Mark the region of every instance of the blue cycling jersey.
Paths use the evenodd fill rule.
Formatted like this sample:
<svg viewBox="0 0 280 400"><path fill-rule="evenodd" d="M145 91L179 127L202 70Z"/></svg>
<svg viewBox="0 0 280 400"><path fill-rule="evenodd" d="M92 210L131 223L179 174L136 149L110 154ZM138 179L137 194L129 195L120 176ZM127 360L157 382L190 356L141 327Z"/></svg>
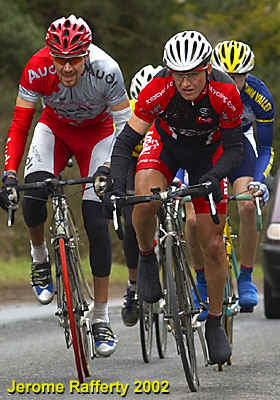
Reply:
<svg viewBox="0 0 280 400"><path fill-rule="evenodd" d="M255 169L254 180L257 181L263 182L265 178L269 173L273 164L274 153L272 145L273 137L274 105L272 95L264 83L254 75L248 74L243 88L240 93L244 109L242 116L242 126L243 132L246 132L252 125L255 121L258 156Z"/></svg>

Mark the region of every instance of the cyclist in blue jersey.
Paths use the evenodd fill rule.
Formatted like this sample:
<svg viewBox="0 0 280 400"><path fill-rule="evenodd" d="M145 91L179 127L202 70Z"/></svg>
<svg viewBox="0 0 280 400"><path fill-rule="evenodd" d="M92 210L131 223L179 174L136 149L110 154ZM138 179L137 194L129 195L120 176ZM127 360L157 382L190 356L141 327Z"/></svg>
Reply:
<svg viewBox="0 0 280 400"><path fill-rule="evenodd" d="M235 194L248 190L251 191L257 187L262 191L264 204L268 200L269 194L266 186L263 182L271 170L274 154L272 145L273 137L274 105L272 96L266 85L260 79L248 72L254 68L255 60L253 52L247 44L233 40L218 43L212 53L211 62L214 67L228 73L234 80L239 90L244 108L242 116L242 123L244 154L243 161L240 167L227 176ZM257 289L252 280L252 274L254 266L258 236L255 219L255 207L252 201L239 201L238 206L240 221L239 237L240 241L240 273L238 280L239 303L241 308L241 312L252 312L258 302ZM203 260L195 239L195 213L188 213L187 233L190 244L194 267L196 271L198 289L204 301L207 300L207 287L204 272ZM201 321L207 317L207 310L200 315ZM256 140L254 136L253 122L255 126Z"/></svg>

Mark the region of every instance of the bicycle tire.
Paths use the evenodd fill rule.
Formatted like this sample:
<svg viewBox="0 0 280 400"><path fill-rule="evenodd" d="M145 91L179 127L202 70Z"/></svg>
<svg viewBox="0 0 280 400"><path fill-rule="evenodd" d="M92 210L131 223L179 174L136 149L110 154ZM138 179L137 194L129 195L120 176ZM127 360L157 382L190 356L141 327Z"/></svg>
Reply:
<svg viewBox="0 0 280 400"><path fill-rule="evenodd" d="M66 251L65 246L65 241L63 238L59 238L58 242L59 246L59 250L61 265L61 270L63 278L63 282L66 299L67 310L69 323L69 327L70 329L75 362L77 372L79 381L81 384L84 380L82 366L82 358L80 352L80 327L76 320L74 313L74 308L72 298L71 285L68 272Z"/></svg>
<svg viewBox="0 0 280 400"><path fill-rule="evenodd" d="M166 316L166 305L164 299L160 299L160 300L157 304L154 309L154 318L155 328L156 342L158 354L161 359L165 358L167 350L167 342L168 328L168 324ZM164 277L164 272L165 268L164 263L165 263L164 252L164 247L160 243L160 232L158 232L158 259L160 270L160 276L162 289L164 294L166 291L166 280Z"/></svg>
<svg viewBox="0 0 280 400"><path fill-rule="evenodd" d="M142 353L142 356L145 363L149 363L151 358L152 351L153 329L153 304L146 303L140 296L139 301L139 315L140 337Z"/></svg>
<svg viewBox="0 0 280 400"><path fill-rule="evenodd" d="M167 349L167 343L168 325L162 308L160 304L158 305L159 311L160 312L154 313L154 321L155 327L156 341L159 358L163 359L166 355Z"/></svg>
<svg viewBox="0 0 280 400"><path fill-rule="evenodd" d="M166 258L167 274L168 290L174 290L175 298L171 301L173 325L178 352L180 355L185 375L189 388L192 392L196 392L198 390L199 382L197 374L197 369L195 348L194 339L194 332L192 328L192 319L191 308L188 303L188 299L184 292L187 287L185 284L185 278L182 274L183 265L179 265L179 263L184 263L180 253L171 235L166 238Z"/></svg>

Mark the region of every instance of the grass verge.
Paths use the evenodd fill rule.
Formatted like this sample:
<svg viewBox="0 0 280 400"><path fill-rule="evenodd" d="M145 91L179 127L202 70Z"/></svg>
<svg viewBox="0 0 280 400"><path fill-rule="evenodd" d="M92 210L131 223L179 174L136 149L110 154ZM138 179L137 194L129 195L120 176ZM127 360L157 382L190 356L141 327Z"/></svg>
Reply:
<svg viewBox="0 0 280 400"><path fill-rule="evenodd" d="M20 259L12 259L8 261L0 261L0 269L1 273L0 276L0 287L15 286L20 286L25 284L30 281L30 260ZM127 271L124 265L118 264L113 264L110 282L113 284L125 284L128 278ZM91 277L91 272L88 260L83 260L82 263L86 276Z"/></svg>
<svg viewBox="0 0 280 400"><path fill-rule="evenodd" d="M0 287L17 286L25 285L30 279L30 260L22 259L12 259L8 261L0 261ZM127 270L125 266L121 264L117 264L113 263L112 270L110 281L110 283L116 285L120 284L121 285L126 284L128 277ZM263 285L263 273L262 269L260 265L256 265L254 270L253 279L258 288L258 289L262 291ZM88 260L84 259L82 262L86 276L91 277L91 272Z"/></svg>

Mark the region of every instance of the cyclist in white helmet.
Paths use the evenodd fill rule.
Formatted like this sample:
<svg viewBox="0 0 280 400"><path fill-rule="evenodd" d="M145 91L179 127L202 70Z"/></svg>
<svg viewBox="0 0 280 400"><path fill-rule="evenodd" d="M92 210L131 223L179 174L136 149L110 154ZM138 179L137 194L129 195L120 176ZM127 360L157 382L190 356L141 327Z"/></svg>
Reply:
<svg viewBox="0 0 280 400"><path fill-rule="evenodd" d="M235 194L244 192L249 189L259 188L263 196L264 203L268 202L269 193L264 181L271 169L274 156L273 146L274 102L270 91L262 81L251 73L255 64L255 58L253 52L248 44L238 41L232 40L218 43L212 53L211 62L213 67L228 73L234 80L240 92L243 105L242 124L242 137L244 152L243 160L240 166L229 174L228 178ZM257 289L252 280L252 276L255 260L258 237L256 226L255 206L252 201L239 201L238 206L240 221L239 237L240 241L240 273L238 279L238 290L241 312L252 312L258 302ZM204 273L204 267L201 252L196 240L196 220L194 212L188 204L188 222L186 226L194 267L196 271L197 285L201 298L205 301L207 297L207 285ZM204 320L207 315L207 309L199 316L199 320ZM254 135L253 122L256 127L255 131L257 140L257 145Z"/></svg>
<svg viewBox="0 0 280 400"><path fill-rule="evenodd" d="M111 193L124 193L129 161L134 147L145 136L143 149L138 159L135 180L135 194L140 195L151 194L150 187L159 187L163 190L171 183L179 168L188 170L190 184L200 183L210 181L220 217L220 224L214 224L209 213L209 204L203 197L193 199L196 214L199 237L203 254L210 302L209 311L205 327L205 334L211 363L225 363L232 351L221 323L221 317L226 275L226 257L223 237L226 209L226 193L224 189L224 178L235 168L239 166L242 158L241 123L242 105L240 96L235 84L225 73L212 69L210 62L212 47L204 35L195 31L186 31L175 34L165 45L163 59L166 68L156 75L140 93L133 114L116 140L111 159L111 171L113 179L113 187L107 194L105 201L109 214L112 208L109 201ZM133 210L133 225L136 232L139 249L139 269L137 284L139 292L145 301L152 303L157 302L162 296L159 274L159 268L154 248L154 238L156 227L157 204L148 203L136 205Z"/></svg>
<svg viewBox="0 0 280 400"><path fill-rule="evenodd" d="M127 326L133 326L137 323L139 314L139 306L136 291L137 268L139 251L135 231L132 224L132 207L126 207L123 211L125 226L124 231L123 248L128 270L128 286L124 298L124 303L121 311L121 315L124 323ZM139 70L134 76L131 81L130 88L130 103L132 111L133 111L140 92L152 79L156 75L164 68L160 66L155 67L151 65L146 65ZM137 160L142 150L143 144L143 139L133 150L128 172L126 186L126 190L134 190L134 176L135 176Z"/></svg>

